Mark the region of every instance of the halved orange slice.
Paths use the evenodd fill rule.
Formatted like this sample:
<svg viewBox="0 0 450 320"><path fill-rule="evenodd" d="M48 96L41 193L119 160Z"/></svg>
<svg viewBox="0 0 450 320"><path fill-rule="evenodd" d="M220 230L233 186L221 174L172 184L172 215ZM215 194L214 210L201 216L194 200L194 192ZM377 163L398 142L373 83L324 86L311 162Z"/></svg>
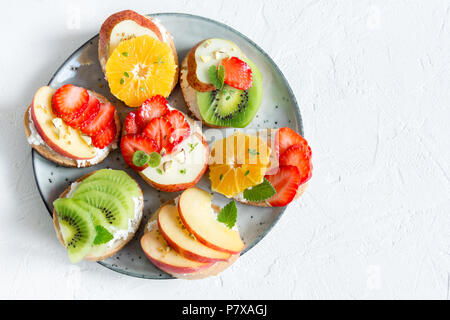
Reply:
<svg viewBox="0 0 450 320"><path fill-rule="evenodd" d="M270 156L271 150L263 140L257 136L247 135L240 133L236 133L226 138L216 142L211 150L211 156L209 162L210 177L212 190L220 193L230 198L235 196L242 192L246 189L261 183L270 164Z"/></svg>
<svg viewBox="0 0 450 320"><path fill-rule="evenodd" d="M169 45L153 38L147 35L137 37L123 41L114 49L106 64L106 77L112 94L129 106L134 107L141 106L144 101L153 96L160 95L167 97L171 92L174 80L176 70L176 66L173 53Z"/></svg>

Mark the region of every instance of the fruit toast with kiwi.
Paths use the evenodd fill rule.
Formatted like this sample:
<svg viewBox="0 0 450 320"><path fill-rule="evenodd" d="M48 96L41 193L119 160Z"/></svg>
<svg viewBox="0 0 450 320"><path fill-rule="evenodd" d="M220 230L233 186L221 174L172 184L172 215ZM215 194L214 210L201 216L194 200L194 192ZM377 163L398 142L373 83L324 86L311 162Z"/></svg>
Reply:
<svg viewBox="0 0 450 320"><path fill-rule="evenodd" d="M246 127L253 119L258 111L262 101L263 90L262 81L262 76L257 66L249 59L245 55L239 47L229 40L213 38L201 41L191 49L181 65L180 84L185 103L192 114L208 126L222 128L230 127L241 128Z"/></svg>

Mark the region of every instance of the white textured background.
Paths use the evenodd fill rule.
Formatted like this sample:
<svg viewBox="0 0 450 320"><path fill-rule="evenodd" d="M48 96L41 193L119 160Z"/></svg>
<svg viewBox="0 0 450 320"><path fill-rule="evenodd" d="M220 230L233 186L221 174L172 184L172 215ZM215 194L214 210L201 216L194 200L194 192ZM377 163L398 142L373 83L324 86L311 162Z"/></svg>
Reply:
<svg viewBox="0 0 450 320"><path fill-rule="evenodd" d="M55 1L10 1L1 5L0 20L2 35L0 54L0 147L0 298L158 298L162 299L195 298L347 298L426 298L449 299L450 281L450 1L364 1L360 0L312 1L148 1ZM143 13L162 12L183 12L205 16L228 24L251 38L275 60L289 81L299 101L306 135L312 147L315 170L308 190L302 198L291 205L276 227L259 244L219 277L194 282L167 280L154 281L135 279L115 273L92 262L71 266L55 236L50 220L34 183L29 148L24 137L22 125L23 113L37 88L46 83L66 57L97 32L104 19L112 13L127 8Z"/></svg>

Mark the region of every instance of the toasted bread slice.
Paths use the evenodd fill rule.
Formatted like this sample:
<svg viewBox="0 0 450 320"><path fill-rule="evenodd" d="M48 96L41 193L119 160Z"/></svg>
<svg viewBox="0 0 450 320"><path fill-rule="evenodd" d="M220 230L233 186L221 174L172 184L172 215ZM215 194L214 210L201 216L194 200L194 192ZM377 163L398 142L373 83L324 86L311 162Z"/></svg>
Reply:
<svg viewBox="0 0 450 320"><path fill-rule="evenodd" d="M168 31L157 19L141 15L131 10L123 10L125 11L118 12L108 17L104 22L101 27L99 34L98 54L101 67L103 72L106 73L106 64L109 57L109 45L111 33L114 27L118 22L126 20L132 20L142 27L149 29L157 36L159 40L168 44L172 51L177 69L174 78L172 89L175 87L178 81L179 73L179 69L178 56L172 35Z"/></svg>
<svg viewBox="0 0 450 320"><path fill-rule="evenodd" d="M182 279L191 280L201 279L217 275L225 270L233 264L238 258L240 255L240 253L232 255L227 261L219 261L212 264L212 265L194 272L188 273L183 274L170 272L169 270L162 270L171 275L176 278ZM154 228L158 226L156 221L159 213L159 208L150 218L146 225L144 229L144 234L148 232ZM212 203L212 207L216 213L220 212L220 208ZM167 204L175 204L175 200L171 200L161 205L161 207Z"/></svg>
<svg viewBox="0 0 450 320"><path fill-rule="evenodd" d="M116 111L114 117L115 117L116 131L116 136L111 144L105 148L108 150L102 156L95 159L95 161L86 160L82 161L78 161L64 156L58 153L52 149L45 143L37 144L30 143L31 147L37 151L41 155L45 158L59 165L66 167L89 167L97 164L102 162L109 154L113 149L117 148L117 142L119 141L121 130L121 124L117 110ZM35 132L37 130L34 128L32 129L31 126L34 126L30 116L30 107L28 107L24 115L24 127L27 140L32 133L32 130ZM109 101L105 97L98 93L91 91L88 92L94 95L101 103L105 103Z"/></svg>
<svg viewBox="0 0 450 320"><path fill-rule="evenodd" d="M103 260L110 257L114 255L119 251L133 238L139 227L142 219L143 213L143 195L141 189L141 194L142 204L141 209L139 215L139 220L134 229L132 233L131 232L125 240L118 241L105 252L101 255L89 254L85 256L84 260L91 261L98 261ZM57 237L63 246L65 247L65 245L60 229L55 209L53 209L53 222ZM65 198L70 191L72 186L70 186L60 194L59 198ZM76 182L81 182L85 179L97 171L93 171L76 180Z"/></svg>

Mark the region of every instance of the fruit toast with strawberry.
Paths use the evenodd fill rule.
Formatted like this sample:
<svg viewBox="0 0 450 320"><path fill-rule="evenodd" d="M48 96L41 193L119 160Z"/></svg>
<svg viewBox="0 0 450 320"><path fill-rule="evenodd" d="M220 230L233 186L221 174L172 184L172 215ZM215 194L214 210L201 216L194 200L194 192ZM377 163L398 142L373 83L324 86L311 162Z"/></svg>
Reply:
<svg viewBox="0 0 450 320"><path fill-rule="evenodd" d="M229 198L233 198L243 203L257 206L272 207L286 206L303 193L312 174L311 148L303 137L290 128L284 127L279 129L269 129L260 131L256 136L237 133L215 143L211 149L209 165L209 175L211 182L211 189L224 195Z"/></svg>
<svg viewBox="0 0 450 320"><path fill-rule="evenodd" d="M191 119L181 112L171 107L163 96L157 95L145 101L140 108L129 113L124 122L121 143L121 151L126 164L138 172L148 184L161 191L172 192L183 190L193 186L197 183L206 171L209 149L201 130Z"/></svg>
<svg viewBox="0 0 450 320"><path fill-rule="evenodd" d="M24 118L25 132L29 144L44 157L60 165L68 167L88 167L99 163L105 159L111 150L116 149L121 128L121 124L115 106L100 94L71 84L67 84L57 89L47 86L42 87L35 93L32 103L25 113Z"/></svg>
<svg viewBox="0 0 450 320"><path fill-rule="evenodd" d="M213 38L202 41L192 48L182 63L180 75L180 85L185 102L192 114L206 125L219 128L233 127L238 128L246 127L253 119L258 111L262 101L262 76L257 66L249 59L245 55L237 45L228 40Z"/></svg>

